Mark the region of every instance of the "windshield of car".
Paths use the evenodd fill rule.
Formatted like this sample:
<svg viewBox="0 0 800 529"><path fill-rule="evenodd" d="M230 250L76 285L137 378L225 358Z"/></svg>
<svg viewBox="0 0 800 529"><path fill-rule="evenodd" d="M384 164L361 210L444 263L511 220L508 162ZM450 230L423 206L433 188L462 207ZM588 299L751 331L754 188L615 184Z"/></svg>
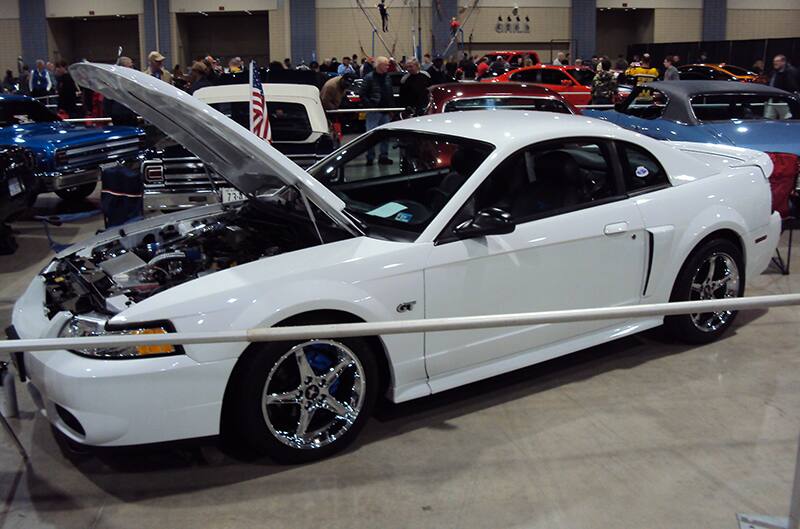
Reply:
<svg viewBox="0 0 800 529"><path fill-rule="evenodd" d="M21 100L10 100L0 98L0 127L15 125L20 125L29 123L48 122L58 121L61 119L51 112L44 106L36 101Z"/></svg>
<svg viewBox="0 0 800 529"><path fill-rule="evenodd" d="M728 65L724 65L720 67L733 75L740 76L752 76L756 75L756 74L743 68L736 66Z"/></svg>
<svg viewBox="0 0 800 529"><path fill-rule="evenodd" d="M763 94L712 94L708 95L698 95L691 98L691 107L696 117L701 121L756 120L770 119L775 120L792 120L800 119L800 105L796 99L783 96L771 96Z"/></svg>
<svg viewBox="0 0 800 529"><path fill-rule="evenodd" d="M490 154L495 147L478 141L415 131L379 129L347 145L310 169L309 173L330 189L345 202L347 211L356 217L370 229L376 228L389 236L407 240L422 232L456 192Z"/></svg>
<svg viewBox="0 0 800 529"><path fill-rule="evenodd" d="M298 103L267 101L267 107L272 135L272 141L277 142L302 141L308 138L313 132L305 105ZM249 130L249 102L226 102L209 105Z"/></svg>
<svg viewBox="0 0 800 529"><path fill-rule="evenodd" d="M591 86L595 73L588 69L576 69L568 71L581 85L586 86Z"/></svg>
<svg viewBox="0 0 800 529"><path fill-rule="evenodd" d="M486 97L480 97L454 100L447 103L444 110L446 112L473 110L482 110L509 109L543 111L571 114L569 107L561 101L550 98L528 97L488 96Z"/></svg>

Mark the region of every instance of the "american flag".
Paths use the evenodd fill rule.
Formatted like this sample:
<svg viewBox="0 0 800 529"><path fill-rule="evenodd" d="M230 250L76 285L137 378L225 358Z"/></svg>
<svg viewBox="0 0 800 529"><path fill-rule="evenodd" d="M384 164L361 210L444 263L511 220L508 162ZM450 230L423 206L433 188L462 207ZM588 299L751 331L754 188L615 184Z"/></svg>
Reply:
<svg viewBox="0 0 800 529"><path fill-rule="evenodd" d="M271 128L269 122L265 96L263 88L255 61L251 61L249 72L251 92L250 105L250 130L259 137L271 142Z"/></svg>

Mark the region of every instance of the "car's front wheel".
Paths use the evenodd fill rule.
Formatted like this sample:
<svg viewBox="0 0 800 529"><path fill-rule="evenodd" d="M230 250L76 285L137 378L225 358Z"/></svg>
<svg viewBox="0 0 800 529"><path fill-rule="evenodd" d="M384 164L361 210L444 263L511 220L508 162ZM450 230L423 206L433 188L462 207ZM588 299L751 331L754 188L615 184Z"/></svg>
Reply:
<svg viewBox="0 0 800 529"><path fill-rule="evenodd" d="M225 408L231 413L233 434L251 450L283 463L301 463L326 457L346 447L357 435L371 414L377 398L379 381L377 362L366 341L361 339L344 339L340 340L312 340L288 344L284 343L262 344L242 360L245 364L240 367L231 405Z"/></svg>
<svg viewBox="0 0 800 529"><path fill-rule="evenodd" d="M57 190L55 192L57 196L66 201L77 201L82 200L90 196L94 191L98 183L94 182Z"/></svg>
<svg viewBox="0 0 800 529"><path fill-rule="evenodd" d="M671 301L676 302L740 297L744 294L745 278L742 251L728 239L713 239L703 244L692 253L681 270L673 288ZM722 311L670 316L665 319L665 324L671 336L682 341L695 344L709 343L721 336L732 324L738 311Z"/></svg>

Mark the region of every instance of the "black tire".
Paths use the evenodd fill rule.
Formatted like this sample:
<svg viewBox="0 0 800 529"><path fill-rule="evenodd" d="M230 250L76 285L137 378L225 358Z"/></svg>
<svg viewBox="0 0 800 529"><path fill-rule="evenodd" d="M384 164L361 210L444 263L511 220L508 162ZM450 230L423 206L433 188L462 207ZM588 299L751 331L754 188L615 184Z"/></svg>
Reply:
<svg viewBox="0 0 800 529"><path fill-rule="evenodd" d="M721 287L709 294L716 298L727 297L740 297L744 294L745 280L745 267L742 253L738 246L726 239L713 239L705 242L695 249L683 265L673 287L670 300L674 302L704 299L693 288L697 276L708 275L709 267L708 261L716 254L714 277L725 277L715 268L721 263L724 268L738 275L736 285L726 286L735 294L725 296ZM727 311L716 313L708 313L696 315L683 315L669 316L665 318L665 327L670 338L692 344L703 344L715 341L731 326L737 315L737 311ZM726 256L735 264L736 270L732 270L727 261ZM696 322L693 316L697 316L702 321Z"/></svg>
<svg viewBox="0 0 800 529"><path fill-rule="evenodd" d="M372 413L380 390L380 379L377 361L366 340L358 338L346 339L266 343L258 344L240 360L229 383L228 401L223 409L223 434L240 447L245 449L248 456L267 456L276 462L284 464L304 463L328 457L346 448L357 436ZM358 358L363 373L364 397L358 414L347 430L324 446L300 448L290 446L273 432L265 418L270 412L264 412L262 399L267 389L267 380L274 370L284 369L282 359L299 344L315 344L324 342L343 345ZM301 413L299 404L285 404L280 411L288 417ZM317 410L314 415L327 414L328 410Z"/></svg>
<svg viewBox="0 0 800 529"><path fill-rule="evenodd" d="M65 201L72 202L84 200L92 194L96 188L97 184L96 182L62 189L55 191L55 194Z"/></svg>

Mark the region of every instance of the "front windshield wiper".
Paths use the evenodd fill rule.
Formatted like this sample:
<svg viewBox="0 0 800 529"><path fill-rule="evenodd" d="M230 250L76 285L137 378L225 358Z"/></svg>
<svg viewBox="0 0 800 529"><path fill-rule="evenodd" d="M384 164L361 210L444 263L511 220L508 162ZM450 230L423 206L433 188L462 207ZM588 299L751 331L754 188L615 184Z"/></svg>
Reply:
<svg viewBox="0 0 800 529"><path fill-rule="evenodd" d="M350 208L344 208L342 211L350 220L354 222L365 235L369 232L369 226L362 220L356 216L353 212L348 209Z"/></svg>

